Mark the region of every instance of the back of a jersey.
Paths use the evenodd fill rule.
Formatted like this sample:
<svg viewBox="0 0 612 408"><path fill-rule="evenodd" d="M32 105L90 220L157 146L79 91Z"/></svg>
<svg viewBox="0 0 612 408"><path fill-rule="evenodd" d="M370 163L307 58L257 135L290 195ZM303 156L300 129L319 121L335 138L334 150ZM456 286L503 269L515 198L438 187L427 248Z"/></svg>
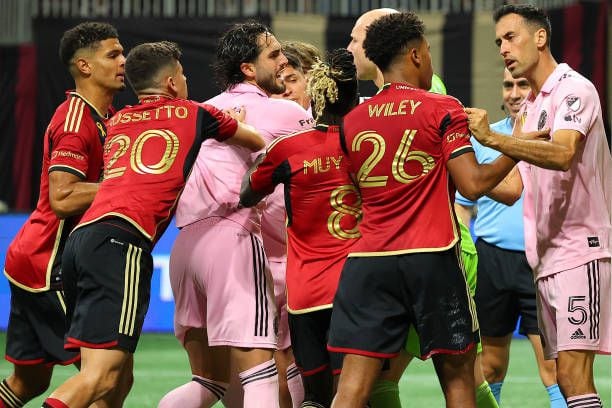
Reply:
<svg viewBox="0 0 612 408"><path fill-rule="evenodd" d="M445 164L453 157L472 150L469 138L466 116L460 103L454 98L414 88L406 84L395 83L386 86L379 94L358 106L344 118L343 135L349 158L349 167L360 190L362 198L363 219L359 227L362 237L354 247L350 256L376 256L420 252L442 251L453 246L459 240L459 233L453 210L455 189Z"/></svg>

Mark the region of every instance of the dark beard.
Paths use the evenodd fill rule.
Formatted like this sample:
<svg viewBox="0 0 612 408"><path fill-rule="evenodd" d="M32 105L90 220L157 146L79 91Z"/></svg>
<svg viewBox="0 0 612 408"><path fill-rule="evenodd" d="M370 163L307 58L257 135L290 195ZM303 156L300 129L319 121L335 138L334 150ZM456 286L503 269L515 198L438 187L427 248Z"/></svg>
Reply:
<svg viewBox="0 0 612 408"><path fill-rule="evenodd" d="M266 92L271 95L284 93L286 89L284 82L277 83L273 76L269 76L259 81L257 81L257 85Z"/></svg>

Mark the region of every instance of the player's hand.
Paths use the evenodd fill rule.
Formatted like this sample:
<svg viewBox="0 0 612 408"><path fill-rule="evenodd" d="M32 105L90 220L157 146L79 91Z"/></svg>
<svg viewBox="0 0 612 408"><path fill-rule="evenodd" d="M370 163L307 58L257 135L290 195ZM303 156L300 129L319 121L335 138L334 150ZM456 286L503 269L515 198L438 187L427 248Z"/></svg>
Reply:
<svg viewBox="0 0 612 408"><path fill-rule="evenodd" d="M537 131L523 133L520 126L517 124L514 125L512 136L524 140L550 140L550 129L545 129Z"/></svg>
<svg viewBox="0 0 612 408"><path fill-rule="evenodd" d="M226 109L222 111L234 119L240 122L244 122L245 120L246 114L246 110L244 106L239 106L241 107L235 107L231 109Z"/></svg>
<svg viewBox="0 0 612 408"><path fill-rule="evenodd" d="M482 109L468 107L464 109L468 117L468 126L470 131L477 140L483 145L488 146L490 141L494 138L490 131L490 127L488 119L487 111Z"/></svg>

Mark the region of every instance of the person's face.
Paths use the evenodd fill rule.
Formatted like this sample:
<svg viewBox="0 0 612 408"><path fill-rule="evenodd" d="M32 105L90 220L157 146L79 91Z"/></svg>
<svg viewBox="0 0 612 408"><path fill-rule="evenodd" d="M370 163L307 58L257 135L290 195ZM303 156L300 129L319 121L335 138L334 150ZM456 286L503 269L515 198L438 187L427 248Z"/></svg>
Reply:
<svg viewBox="0 0 612 408"><path fill-rule="evenodd" d="M538 45L542 45L542 30L532 30L522 16L512 13L502 17L496 24L496 42L505 65L514 78L527 77L538 61L539 56L538 49Z"/></svg>
<svg viewBox="0 0 612 408"><path fill-rule="evenodd" d="M268 94L281 94L286 90L280 74L287 64L287 59L282 53L280 44L273 35L264 33L259 35L258 44L260 52L254 63L255 75L255 83Z"/></svg>
<svg viewBox="0 0 612 408"><path fill-rule="evenodd" d="M421 66L419 67L419 71L420 89L430 90L432 84L433 68L431 58L430 50L430 46L427 40L424 37L419 46L418 51L420 58L421 62Z"/></svg>
<svg viewBox="0 0 612 408"><path fill-rule="evenodd" d="M514 119L519 112L521 103L526 97L530 91L530 85L527 79L522 77L517 78L513 78L510 72L506 68L504 71L504 76L502 88L503 103L509 115Z"/></svg>
<svg viewBox="0 0 612 408"><path fill-rule="evenodd" d="M307 80L305 76L300 70L296 69L290 65L287 65L281 73L281 78L285 86L285 91L281 96L285 99L291 100L301 105L304 109L308 109L310 105L310 99L306 93Z"/></svg>
<svg viewBox="0 0 612 408"><path fill-rule="evenodd" d="M126 57L123 54L123 48L118 39L114 38L99 41L99 46L85 56L84 57L89 67L90 71L89 79L102 87L112 91L117 91L125 89L125 74L124 69Z"/></svg>
<svg viewBox="0 0 612 408"><path fill-rule="evenodd" d="M187 80L183 70L182 64L177 60L176 69L172 77L175 85L175 90L177 94L176 96L179 98L187 99L188 95L188 91Z"/></svg>
<svg viewBox="0 0 612 408"><path fill-rule="evenodd" d="M357 72L357 76L359 80L374 80L377 76L377 67L371 60L366 57L363 45L366 35L366 29L370 22L363 21L359 19L353 28L351 34L351 39L347 47L347 50L352 53Z"/></svg>

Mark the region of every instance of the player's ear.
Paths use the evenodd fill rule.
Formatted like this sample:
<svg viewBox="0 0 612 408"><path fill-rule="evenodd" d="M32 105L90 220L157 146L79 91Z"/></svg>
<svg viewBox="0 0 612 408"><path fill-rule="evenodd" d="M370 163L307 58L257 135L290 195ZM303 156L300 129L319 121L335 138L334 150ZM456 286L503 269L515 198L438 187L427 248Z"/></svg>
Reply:
<svg viewBox="0 0 612 408"><path fill-rule="evenodd" d="M178 94L178 88L173 76L169 76L165 78L164 84L167 90L171 92L174 95Z"/></svg>
<svg viewBox="0 0 612 408"><path fill-rule="evenodd" d="M240 69L246 79L254 79L256 75L256 69L254 64L245 62L240 64Z"/></svg>
<svg viewBox="0 0 612 408"><path fill-rule="evenodd" d="M91 74L92 68L88 60L85 58L81 56L82 57L75 57L74 62L74 69L82 74L87 76Z"/></svg>
<svg viewBox="0 0 612 408"><path fill-rule="evenodd" d="M422 62L420 53L418 48L410 48L408 52L408 56L413 64L417 67L419 67L420 66Z"/></svg>
<svg viewBox="0 0 612 408"><path fill-rule="evenodd" d="M539 28L539 29L535 31L534 36L537 48L542 48L546 45L547 39L547 34L545 29L543 28Z"/></svg>

